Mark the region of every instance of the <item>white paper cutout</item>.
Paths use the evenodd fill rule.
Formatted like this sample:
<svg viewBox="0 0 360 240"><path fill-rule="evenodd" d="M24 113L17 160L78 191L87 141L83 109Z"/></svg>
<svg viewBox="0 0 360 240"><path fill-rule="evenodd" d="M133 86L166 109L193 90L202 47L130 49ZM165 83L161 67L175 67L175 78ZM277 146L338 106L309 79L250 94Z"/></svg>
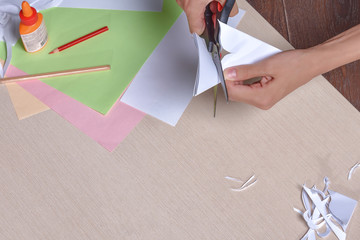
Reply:
<svg viewBox="0 0 360 240"><path fill-rule="evenodd" d="M255 175L254 175L248 179L245 183L242 180L235 178L226 176L225 179L236 182L240 183L244 183L238 188L231 188L232 191L239 192L243 191L252 186L257 182L257 179L253 179L255 178Z"/></svg>
<svg viewBox="0 0 360 240"><path fill-rule="evenodd" d="M347 236L345 232L356 207L357 201L336 192L328 190L329 180L326 178L324 179L325 187L323 191L318 190L315 186L310 189L303 185L302 197L303 203L306 210L305 213L295 208L294 209L295 211L301 214L309 227L308 231L301 240L316 240L316 235L322 238L328 236L332 230L339 240L345 240ZM326 228L324 232L319 232L320 229L325 226Z"/></svg>
<svg viewBox="0 0 360 240"><path fill-rule="evenodd" d="M282 51L272 46L221 22L220 22L220 41L222 46L229 54L225 55L222 60L222 67L225 69L234 66L248 64L252 64ZM198 74L196 79L196 83L194 87L194 96L195 96L211 88L219 83L216 69L212 61L211 55L207 52L205 41L195 34L195 41L198 48L199 56Z"/></svg>
<svg viewBox="0 0 360 240"><path fill-rule="evenodd" d="M360 163L358 163L354 165L350 170L348 176L348 180L350 180L353 174L358 167L360 167Z"/></svg>
<svg viewBox="0 0 360 240"><path fill-rule="evenodd" d="M220 22L221 30L220 40L223 47L229 54L225 55L222 60L223 68L225 69L232 66L247 64L251 64L257 62L273 55L282 51L247 34L240 31L231 27ZM238 41L234 41L235 38Z"/></svg>
<svg viewBox="0 0 360 240"><path fill-rule="evenodd" d="M347 228L354 211L357 204L357 201L341 194L330 190L328 190L330 197L331 195L331 200L329 204L329 209L333 217L336 218L337 222L340 224L345 232Z"/></svg>

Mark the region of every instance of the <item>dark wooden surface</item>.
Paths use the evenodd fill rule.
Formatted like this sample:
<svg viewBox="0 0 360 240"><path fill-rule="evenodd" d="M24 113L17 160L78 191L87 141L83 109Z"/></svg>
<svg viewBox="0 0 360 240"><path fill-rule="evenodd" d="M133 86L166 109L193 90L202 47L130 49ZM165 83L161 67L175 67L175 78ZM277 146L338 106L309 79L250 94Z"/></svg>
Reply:
<svg viewBox="0 0 360 240"><path fill-rule="evenodd" d="M360 23L360 0L267 0L246 0L296 48L306 48L317 45L338 34ZM324 74L324 77L345 97L350 101L350 103L360 111L360 61L356 61Z"/></svg>

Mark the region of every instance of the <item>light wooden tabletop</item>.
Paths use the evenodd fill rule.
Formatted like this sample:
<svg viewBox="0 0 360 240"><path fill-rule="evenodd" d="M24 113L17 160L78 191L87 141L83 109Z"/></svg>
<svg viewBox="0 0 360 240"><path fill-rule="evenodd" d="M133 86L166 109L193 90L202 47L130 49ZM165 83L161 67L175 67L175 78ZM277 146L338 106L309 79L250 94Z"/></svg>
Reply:
<svg viewBox="0 0 360 240"><path fill-rule="evenodd" d="M293 206L302 210L301 188L304 183L309 187L315 184L322 189L324 176L328 176L331 182L329 188L359 201L360 195L360 173L356 173L351 180L347 180L348 170L360 160L360 114L321 75L291 94L269 111L264 111L239 103L227 104L219 97L217 117L212 118L212 91L207 92L194 98L176 127L171 127L151 117L147 116L112 154L108 152L53 111L47 111L22 121L17 119L5 87L0 85L0 239L182 239L272 239L299 239L307 232L307 226L303 219L293 211ZM238 28L283 50L291 49L290 45L244 1L238 1L239 7L248 12ZM237 184L228 181L223 177L230 176L245 180L255 173L258 183L244 192L229 191ZM360 210L356 209L348 230L348 239L358 239L360 232ZM328 239L336 239L332 233Z"/></svg>

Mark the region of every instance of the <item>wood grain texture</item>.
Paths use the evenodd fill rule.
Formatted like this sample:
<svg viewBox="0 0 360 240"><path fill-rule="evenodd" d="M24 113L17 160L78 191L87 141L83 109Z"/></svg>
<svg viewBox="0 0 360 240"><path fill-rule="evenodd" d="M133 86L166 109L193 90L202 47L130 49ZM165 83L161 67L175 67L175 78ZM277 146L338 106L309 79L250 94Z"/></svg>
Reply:
<svg viewBox="0 0 360 240"><path fill-rule="evenodd" d="M338 34L360 23L360 1L356 0L346 0L348 1L338 0L331 1L323 0L306 0L302 1L294 0L248 0L249 3L269 22L296 48L306 48L317 45ZM360 60L356 62L340 67L324 75L333 86L360 111ZM274 17L275 13L279 17ZM284 34L284 29L288 30Z"/></svg>
<svg viewBox="0 0 360 240"><path fill-rule="evenodd" d="M247 0L248 3L255 9L274 27L285 39L289 40L289 37L287 27L285 11L283 3L283 0Z"/></svg>

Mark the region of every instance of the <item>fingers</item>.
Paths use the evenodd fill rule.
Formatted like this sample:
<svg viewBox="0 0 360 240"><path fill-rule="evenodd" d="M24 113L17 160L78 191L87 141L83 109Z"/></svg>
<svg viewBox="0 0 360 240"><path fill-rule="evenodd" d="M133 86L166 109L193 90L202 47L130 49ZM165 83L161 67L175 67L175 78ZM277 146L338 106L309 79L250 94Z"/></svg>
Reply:
<svg viewBox="0 0 360 240"><path fill-rule="evenodd" d="M261 109L266 110L270 109L278 100L276 93L276 86L270 86L275 84L270 84L264 85L260 82L250 85L245 85L239 84L235 81L227 81L226 83L229 96L231 101L243 102L254 106Z"/></svg>
<svg viewBox="0 0 360 240"><path fill-rule="evenodd" d="M224 76L226 80L237 81L244 81L252 78L266 76L266 75L263 69L259 64L251 64L249 65L243 65L231 67L224 70Z"/></svg>
<svg viewBox="0 0 360 240"><path fill-rule="evenodd" d="M230 100L233 101L244 102L248 104L253 105L259 108L261 104L258 103L258 99L256 99L260 91L259 91L258 87L251 85L245 85L239 84L235 81L226 81L227 88Z"/></svg>
<svg viewBox="0 0 360 240"><path fill-rule="evenodd" d="M206 4L206 2L203 3L205 4L196 7L196 8L189 6L189 8L185 10L187 17L189 25L190 32L193 33L200 35L204 32L205 28L205 22L204 15Z"/></svg>
<svg viewBox="0 0 360 240"><path fill-rule="evenodd" d="M248 104L252 105L264 110L268 110L284 97L290 92L284 82L277 80L269 76L263 76L259 82L249 85L243 85L241 81L231 81L227 80L226 83L230 101L244 102Z"/></svg>
<svg viewBox="0 0 360 240"><path fill-rule="evenodd" d="M263 76L260 81L260 83L263 87L264 86L272 80L274 79L270 76Z"/></svg>
<svg viewBox="0 0 360 240"><path fill-rule="evenodd" d="M175 0L184 11L186 13L189 25L189 29L191 33L196 33L200 35L204 32L205 26L204 15L205 9L208 3L209 3L213 0Z"/></svg>
<svg viewBox="0 0 360 240"><path fill-rule="evenodd" d="M200 35L204 32L205 28L204 12L206 7L212 0L208 0L194 1L198 4L194 5L196 4L192 2L191 3L186 1L185 2L177 0L178 4L183 8L187 16L189 25L190 32L193 33ZM235 16L238 12L238 8L236 2L230 14L231 17ZM226 0L218 0L218 2L219 2L223 5L225 4Z"/></svg>
<svg viewBox="0 0 360 240"><path fill-rule="evenodd" d="M195 33L199 35L200 35L204 32L205 28L204 18L203 14L199 14L193 15L195 14L189 14L187 13L188 22L189 24L189 28L191 33Z"/></svg>
<svg viewBox="0 0 360 240"><path fill-rule="evenodd" d="M238 14L239 10L236 1L234 5L234 6L230 14L230 17L233 17Z"/></svg>
<svg viewBox="0 0 360 240"><path fill-rule="evenodd" d="M239 11L237 5L236 1L234 4L234 6L230 14L230 18L231 17L235 16L238 12ZM226 0L216 0L223 6L224 6L226 2Z"/></svg>

